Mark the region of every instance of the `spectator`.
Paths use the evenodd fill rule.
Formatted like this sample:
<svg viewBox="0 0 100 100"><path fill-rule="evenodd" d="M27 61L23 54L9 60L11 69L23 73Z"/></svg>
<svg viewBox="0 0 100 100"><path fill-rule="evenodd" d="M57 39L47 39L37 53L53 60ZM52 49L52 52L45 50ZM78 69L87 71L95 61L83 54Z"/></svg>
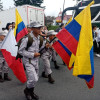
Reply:
<svg viewBox="0 0 100 100"><path fill-rule="evenodd" d="M96 33L97 26L95 25L92 27L93 39L96 38L97 34Z"/></svg>
<svg viewBox="0 0 100 100"><path fill-rule="evenodd" d="M6 28L6 30L5 30L7 34L9 31L11 27L12 29L12 23L7 23Z"/></svg>
<svg viewBox="0 0 100 100"><path fill-rule="evenodd" d="M10 27L11 29L12 27L12 23L7 23L6 28L9 32Z"/></svg>
<svg viewBox="0 0 100 100"><path fill-rule="evenodd" d="M97 26L93 26L92 29L93 38L93 42L94 52L97 52L97 44L96 40L97 34L96 29L97 31Z"/></svg>
<svg viewBox="0 0 100 100"><path fill-rule="evenodd" d="M12 22L12 30L14 30L15 26L15 22Z"/></svg>
<svg viewBox="0 0 100 100"><path fill-rule="evenodd" d="M44 37L45 39L47 35L47 34L44 29L44 26L43 28L42 26L40 35Z"/></svg>
<svg viewBox="0 0 100 100"><path fill-rule="evenodd" d="M100 57L100 29L99 29L95 32L97 32L97 36L96 40L97 44L97 51L96 54L97 52L96 56L99 57Z"/></svg>

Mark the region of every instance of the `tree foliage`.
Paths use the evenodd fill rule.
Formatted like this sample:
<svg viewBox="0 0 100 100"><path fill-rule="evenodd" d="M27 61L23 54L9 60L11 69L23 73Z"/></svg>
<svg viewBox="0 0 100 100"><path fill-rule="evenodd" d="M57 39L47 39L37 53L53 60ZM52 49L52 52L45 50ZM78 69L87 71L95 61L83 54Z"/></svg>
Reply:
<svg viewBox="0 0 100 100"><path fill-rule="evenodd" d="M1 0L0 1L0 11L4 10L3 9L3 7L1 1Z"/></svg>
<svg viewBox="0 0 100 100"><path fill-rule="evenodd" d="M19 6L27 4L30 5L41 7L41 5L43 2L43 0L14 0L15 6Z"/></svg>

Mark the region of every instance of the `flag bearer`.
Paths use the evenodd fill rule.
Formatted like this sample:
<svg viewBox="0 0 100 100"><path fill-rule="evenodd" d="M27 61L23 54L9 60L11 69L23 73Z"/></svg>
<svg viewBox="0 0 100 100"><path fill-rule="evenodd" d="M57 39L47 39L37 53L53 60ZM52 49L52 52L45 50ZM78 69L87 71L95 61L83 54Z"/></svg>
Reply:
<svg viewBox="0 0 100 100"><path fill-rule="evenodd" d="M50 83L54 83L54 80L51 75L52 71L50 65L50 60L52 56L54 51L52 50L54 50L50 44L49 43L45 45L47 46L48 45L48 49L46 46L46 49L44 50L42 55L41 56L42 59L44 64L44 71L42 73L42 77L47 78L48 78L48 82ZM55 32L53 31L55 30L51 30L48 32L49 40L50 41L54 38L57 33Z"/></svg>
<svg viewBox="0 0 100 100"><path fill-rule="evenodd" d="M32 22L30 25L32 31L29 34L33 39L32 45L27 49L29 50L26 50L28 39L28 37L24 38L23 39L20 46L19 51L19 55L20 53L23 57L23 62L25 66L28 77L26 89L25 87L24 92L27 99L28 100L34 100L32 99L38 100L39 98L34 92L35 84L37 83L38 79L38 74L39 70L38 63L38 59L40 55L40 53L38 53L39 51L40 38L39 33L40 35L42 24L41 26L39 22Z"/></svg>
<svg viewBox="0 0 100 100"><path fill-rule="evenodd" d="M1 50L0 48L0 78L0 82L8 81L12 81L11 80L8 75L9 69L9 68L2 54ZM0 47L1 48L2 42L7 34L4 30L3 32L1 28L0 30ZM4 80L2 76L2 75L4 72Z"/></svg>

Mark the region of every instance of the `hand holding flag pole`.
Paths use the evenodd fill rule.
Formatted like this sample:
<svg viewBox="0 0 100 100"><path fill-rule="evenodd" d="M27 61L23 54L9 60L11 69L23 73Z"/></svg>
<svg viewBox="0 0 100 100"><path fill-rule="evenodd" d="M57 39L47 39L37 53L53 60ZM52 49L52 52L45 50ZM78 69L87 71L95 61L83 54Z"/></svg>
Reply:
<svg viewBox="0 0 100 100"><path fill-rule="evenodd" d="M50 45L56 38L55 36L50 42L46 39ZM46 47L46 46L40 50L39 52L42 56L42 52Z"/></svg>

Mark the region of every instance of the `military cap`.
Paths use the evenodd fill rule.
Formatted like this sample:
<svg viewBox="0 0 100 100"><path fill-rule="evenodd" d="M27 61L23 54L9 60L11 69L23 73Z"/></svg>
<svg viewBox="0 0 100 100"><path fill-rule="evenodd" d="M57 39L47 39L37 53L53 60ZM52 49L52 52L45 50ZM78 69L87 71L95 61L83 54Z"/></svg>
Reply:
<svg viewBox="0 0 100 100"><path fill-rule="evenodd" d="M30 23L30 27L33 28L43 27L44 26L39 23L39 22L33 21L35 22Z"/></svg>
<svg viewBox="0 0 100 100"><path fill-rule="evenodd" d="M49 30L47 36L56 35L58 33L53 30Z"/></svg>

